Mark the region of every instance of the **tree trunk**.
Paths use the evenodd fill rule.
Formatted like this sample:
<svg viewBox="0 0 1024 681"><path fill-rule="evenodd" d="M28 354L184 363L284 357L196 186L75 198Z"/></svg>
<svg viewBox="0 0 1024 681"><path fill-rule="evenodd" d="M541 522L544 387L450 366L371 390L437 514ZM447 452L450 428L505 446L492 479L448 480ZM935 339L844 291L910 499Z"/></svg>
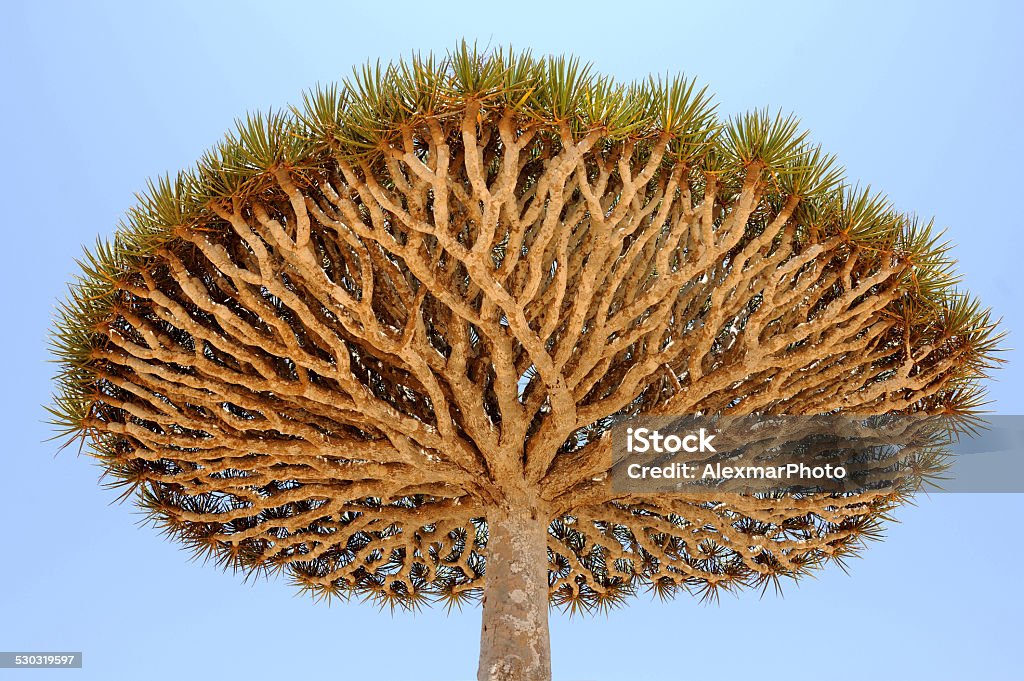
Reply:
<svg viewBox="0 0 1024 681"><path fill-rule="evenodd" d="M498 510L487 517L489 535L484 590L480 658L477 681L550 681L551 675L548 617L548 590L547 523L543 516L524 507Z"/></svg>

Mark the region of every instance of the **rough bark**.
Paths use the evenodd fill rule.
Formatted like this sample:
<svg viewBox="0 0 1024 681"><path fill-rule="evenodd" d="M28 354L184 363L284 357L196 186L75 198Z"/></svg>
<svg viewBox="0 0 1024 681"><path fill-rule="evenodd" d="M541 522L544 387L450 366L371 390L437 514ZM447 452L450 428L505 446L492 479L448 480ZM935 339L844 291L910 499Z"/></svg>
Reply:
<svg viewBox="0 0 1024 681"><path fill-rule="evenodd" d="M477 681L547 681L551 680L550 649L548 625L548 594L547 523L545 516L526 505L506 508L488 517L488 556L484 590L480 658Z"/></svg>

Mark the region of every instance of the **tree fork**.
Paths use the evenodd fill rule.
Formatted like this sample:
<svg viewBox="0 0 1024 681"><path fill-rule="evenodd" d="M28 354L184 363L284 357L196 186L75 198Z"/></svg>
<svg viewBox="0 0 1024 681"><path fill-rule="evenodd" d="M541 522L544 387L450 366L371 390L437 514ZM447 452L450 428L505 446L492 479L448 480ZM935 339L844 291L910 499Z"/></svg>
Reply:
<svg viewBox="0 0 1024 681"><path fill-rule="evenodd" d="M480 658L477 681L550 681L551 675L548 617L548 569L547 539L549 522L534 504L516 504L512 502L488 515L487 563L484 587Z"/></svg>

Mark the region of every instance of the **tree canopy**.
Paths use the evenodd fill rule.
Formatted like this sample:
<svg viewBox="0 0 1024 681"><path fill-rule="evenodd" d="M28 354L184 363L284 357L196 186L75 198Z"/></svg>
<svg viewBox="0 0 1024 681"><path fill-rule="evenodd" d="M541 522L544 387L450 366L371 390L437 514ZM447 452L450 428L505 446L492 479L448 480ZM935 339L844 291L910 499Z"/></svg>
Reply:
<svg viewBox="0 0 1024 681"><path fill-rule="evenodd" d="M550 602L572 610L608 607L643 588L665 596L688 589L703 597L743 585L763 587L851 555L910 490L844 495L710 499L615 493L607 482L612 419L644 414L926 413L968 418L983 404L982 379L994 363L999 337L988 310L958 287L949 247L929 222L899 211L881 194L848 185L836 160L811 142L795 117L760 110L721 119L707 89L680 75L622 84L573 59L502 50L484 53L465 43L443 57L417 55L392 65L365 65L344 82L307 93L300 107L246 117L192 169L151 182L114 236L89 250L56 322L53 345L60 367L52 413L64 436L84 439L126 497L134 497L162 530L226 567L252 573L285 570L299 587L325 599L352 593L411 608L430 598L455 604L479 594L486 568L490 514L510 504L526 504L544 521Z"/></svg>

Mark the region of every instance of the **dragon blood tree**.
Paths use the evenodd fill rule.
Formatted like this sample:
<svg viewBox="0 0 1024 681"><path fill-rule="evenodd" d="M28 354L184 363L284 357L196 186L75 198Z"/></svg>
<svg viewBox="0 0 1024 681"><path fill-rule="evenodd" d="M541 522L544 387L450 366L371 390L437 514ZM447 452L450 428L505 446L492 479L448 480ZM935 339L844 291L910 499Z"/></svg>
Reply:
<svg viewBox="0 0 1024 681"><path fill-rule="evenodd" d="M252 573L286 572L298 587L320 598L356 594L393 606L483 599L479 679L550 679L548 605L587 610L615 605L643 588L665 596L687 589L701 596L793 578L856 551L908 491L793 496L737 495L721 499L615 492L608 481L611 422L624 416L670 414L974 413L998 338L987 310L955 288L951 259L928 225L898 212L881 196L846 187L834 160L809 143L794 119L757 111L719 122L706 91L679 77L622 86L571 59L499 51L483 55L465 44L448 55L358 70L348 82L308 93L301 108L246 119L190 171L153 182L114 237L88 254L55 323L54 348L61 366L52 412L66 435L86 440L107 471L164 531L224 566Z"/></svg>

